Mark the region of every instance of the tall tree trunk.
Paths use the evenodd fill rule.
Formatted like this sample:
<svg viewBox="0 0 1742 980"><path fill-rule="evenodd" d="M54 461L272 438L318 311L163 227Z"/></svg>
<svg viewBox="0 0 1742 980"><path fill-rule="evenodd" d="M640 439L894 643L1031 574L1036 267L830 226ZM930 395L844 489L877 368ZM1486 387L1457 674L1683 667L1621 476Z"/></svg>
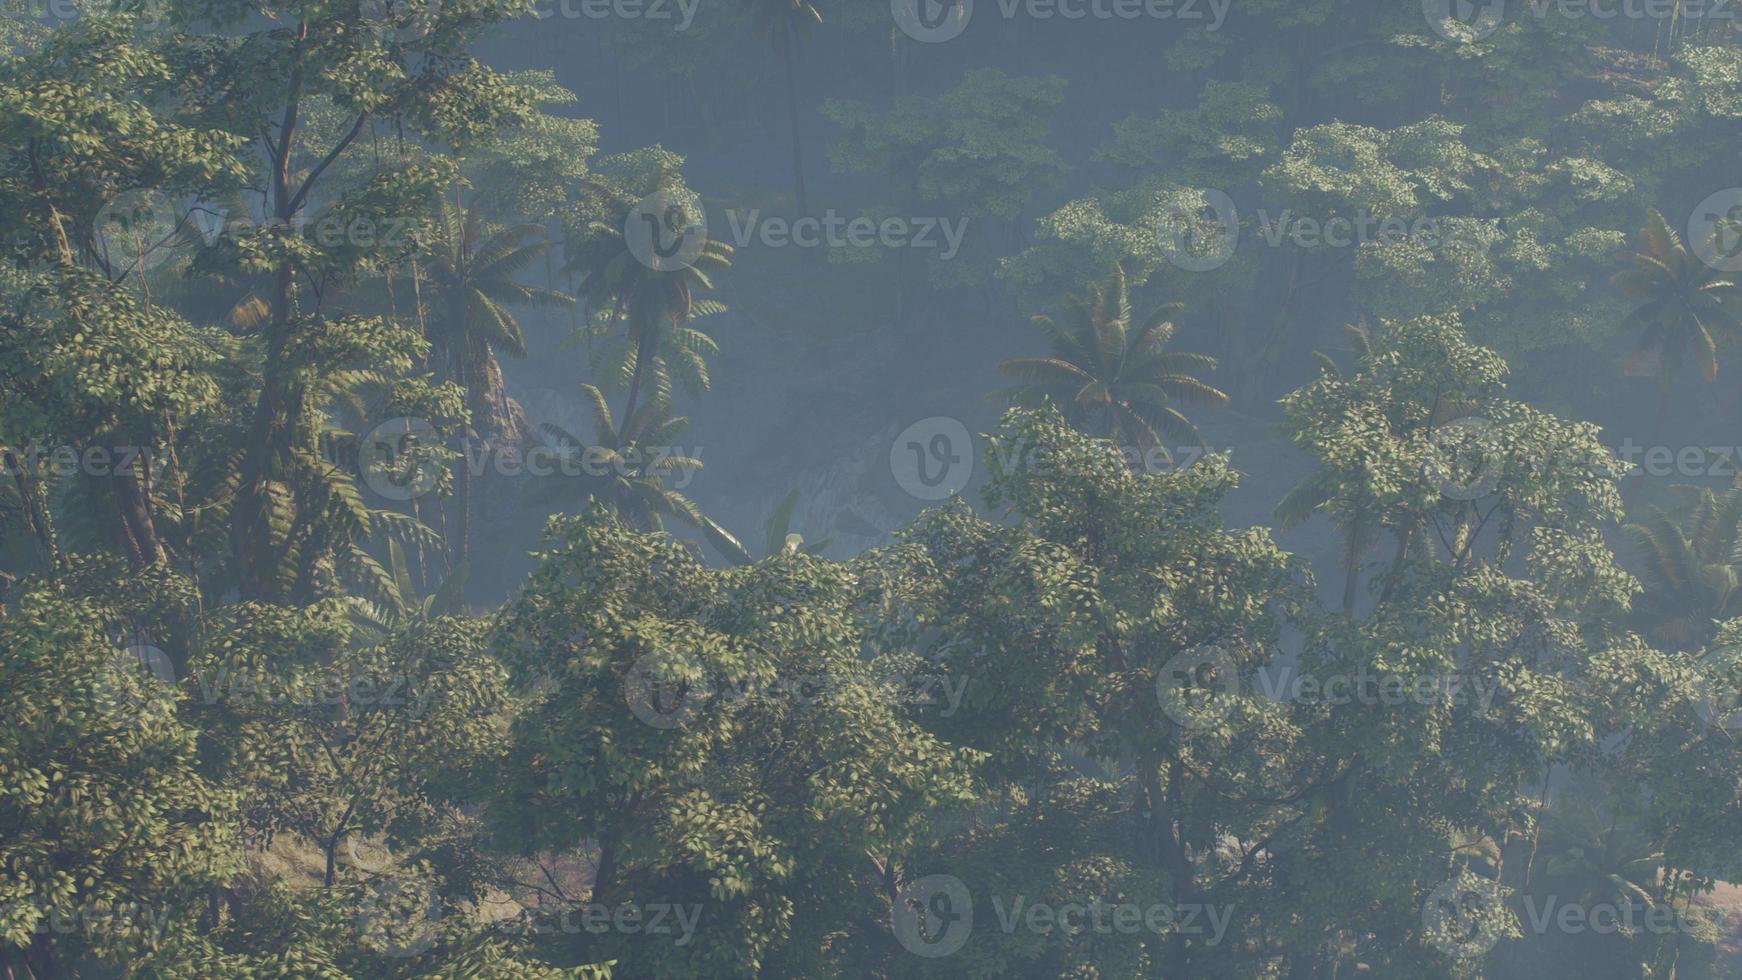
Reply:
<svg viewBox="0 0 1742 980"><path fill-rule="evenodd" d="M150 503L150 456L142 452L139 456L124 461L126 465L117 464L112 468L111 481L121 522L126 532L130 562L135 570L166 561L166 554L156 530ZM118 454L111 453L111 459L115 459ZM144 477L138 472L144 467Z"/></svg>
<svg viewBox="0 0 1742 980"><path fill-rule="evenodd" d="M239 589L244 599L272 599L273 585L269 567L273 533L266 505L267 485L282 474L282 463L288 456L293 436L293 401L287 380L282 374L294 301L293 270L288 262L279 269L275 282L262 386L244 451L241 478L236 494L232 526L232 540Z"/></svg>
<svg viewBox="0 0 1742 980"><path fill-rule="evenodd" d="M244 599L270 599L274 590L269 570L272 536L266 505L267 484L279 475L291 448L293 419L298 416L283 368L294 314L295 270L288 258L277 268L271 296L262 384L243 457L241 479L236 492L232 525L233 547L239 589ZM295 214L295 199L291 188L290 165L298 124L302 70L300 64L291 71L290 93L279 125L271 181L271 201L273 218L287 228Z"/></svg>

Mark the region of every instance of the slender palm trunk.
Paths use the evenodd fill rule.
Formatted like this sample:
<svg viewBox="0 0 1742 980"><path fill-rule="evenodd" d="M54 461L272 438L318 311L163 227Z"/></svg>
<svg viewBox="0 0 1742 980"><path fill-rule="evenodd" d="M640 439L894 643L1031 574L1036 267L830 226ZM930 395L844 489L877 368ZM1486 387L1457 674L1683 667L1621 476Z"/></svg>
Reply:
<svg viewBox="0 0 1742 980"><path fill-rule="evenodd" d="M618 421L618 431L620 436L628 432L638 403L640 391L648 363L654 355L654 350L658 342L660 325L656 322L649 323L644 327L638 322L643 314L638 314L631 305L630 312L631 323L630 334L636 345L635 360L623 415Z"/></svg>
<svg viewBox="0 0 1742 980"><path fill-rule="evenodd" d="M1666 375L1660 382L1660 394L1658 407L1655 415L1651 441L1653 445L1657 444L1661 438L1667 415L1671 392L1671 387Z"/></svg>
<svg viewBox="0 0 1742 980"><path fill-rule="evenodd" d="M626 432L635 411L647 359L647 343L637 343L634 367L627 395L623 417L619 421L619 434Z"/></svg>
<svg viewBox="0 0 1742 980"><path fill-rule="evenodd" d="M467 393L471 417L460 429L461 455L457 462L456 487L457 523L454 559L456 565L469 559L469 543L471 519L471 464L479 401L474 392L475 372L470 364L472 357L468 351L458 355L457 373L462 390Z"/></svg>
<svg viewBox="0 0 1742 980"><path fill-rule="evenodd" d="M785 25L780 45L786 85L797 208L802 216L810 213L806 188L795 78L794 53L797 41L790 22Z"/></svg>

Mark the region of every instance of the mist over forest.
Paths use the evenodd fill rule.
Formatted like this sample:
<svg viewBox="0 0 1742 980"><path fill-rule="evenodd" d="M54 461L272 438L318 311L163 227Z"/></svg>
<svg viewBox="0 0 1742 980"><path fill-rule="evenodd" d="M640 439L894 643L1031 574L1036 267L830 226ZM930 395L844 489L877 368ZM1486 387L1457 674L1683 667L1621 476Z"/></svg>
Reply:
<svg viewBox="0 0 1742 980"><path fill-rule="evenodd" d="M1717 0L5 0L0 29L0 980L65 978L1116 978L1724 980L1742 975L1742 6Z"/></svg>

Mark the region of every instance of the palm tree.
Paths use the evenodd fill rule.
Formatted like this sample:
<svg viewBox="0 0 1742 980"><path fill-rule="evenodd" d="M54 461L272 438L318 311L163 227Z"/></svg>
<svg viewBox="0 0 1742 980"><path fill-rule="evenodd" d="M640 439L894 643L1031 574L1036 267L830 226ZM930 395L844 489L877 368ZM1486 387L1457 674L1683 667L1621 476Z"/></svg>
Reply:
<svg viewBox="0 0 1742 980"><path fill-rule="evenodd" d="M624 523L644 531L662 530L667 517L698 528L707 520L696 505L681 493L663 485L667 477L701 469L701 460L675 454L672 441L687 426L688 418L671 416L666 397L654 397L619 428L601 391L590 383L581 386L595 417L596 438L593 446L555 424L543 423L541 427L576 466L564 466L565 472L536 479L532 499L545 501L574 499L568 486L577 480L575 469L581 473L580 484L588 495L610 507Z"/></svg>
<svg viewBox="0 0 1742 980"><path fill-rule="evenodd" d="M632 252L622 230L640 199L618 189L596 186L592 190L612 220L587 221L584 234L572 245L574 255L566 270L581 272L579 291L591 308L607 310L607 324L623 323L634 354L628 381L628 392L622 417L633 420L636 415L643 386L669 332L685 326L697 313L710 311L699 307L694 294L714 288L708 272L730 266L731 245L709 238L693 261L678 269L652 269Z"/></svg>
<svg viewBox="0 0 1742 980"><path fill-rule="evenodd" d="M816 555L821 553L830 543L829 538L809 545L805 543L802 535L791 531L791 521L799 499L798 489L789 492L776 507L764 527L764 557L793 552ZM757 559L742 542L720 525L710 519L704 519L701 529L707 541L734 566L746 566L755 564Z"/></svg>
<svg viewBox="0 0 1742 980"><path fill-rule="evenodd" d="M1738 304L1742 297L1733 278L1711 267L1691 252L1658 211L1652 209L1639 235L1639 250L1631 256L1628 267L1613 275L1611 282L1640 304L1623 321L1623 330L1642 329L1637 351L1654 353L1661 361L1660 402L1652 439L1661 432L1672 383L1690 351L1707 382L1715 381L1717 368L1715 329L1732 332L1742 329Z"/></svg>
<svg viewBox="0 0 1742 980"><path fill-rule="evenodd" d="M1683 486L1671 489L1681 498L1679 505L1668 509L1653 507L1643 521L1625 526L1642 552L1641 582L1644 592L1634 601L1633 614L1638 627L1653 643L1674 650L1694 650L1709 642L1715 631L1715 621L1742 615L1742 498L1742 477L1737 484L1719 495L1708 489Z"/></svg>
<svg viewBox="0 0 1742 980"><path fill-rule="evenodd" d="M441 239L425 272L435 297L425 324L431 342L446 360L449 374L465 391L473 422L461 434L463 452L456 483L459 512L457 555L462 561L468 556L471 503L469 458L474 435L493 445L512 436L516 427L509 410L496 351L524 357L526 346L523 329L509 306L565 306L575 301L560 291L518 283L515 277L546 254L549 246L539 225L496 226L488 222L476 207L461 209L443 204L440 219Z"/></svg>
<svg viewBox="0 0 1742 980"><path fill-rule="evenodd" d="M1087 296L1067 297L1068 320L1063 326L1043 314L1032 319L1052 340L1053 356L1009 360L999 365L1000 372L1022 383L1002 393L1013 404L1033 406L1047 399L1061 406L1072 423L1085 431L1125 444L1130 439L1143 451L1158 449L1171 461L1162 437L1202 442L1196 426L1173 405L1177 403L1225 404L1228 395L1196 378L1196 372L1215 369L1216 359L1210 355L1167 351L1175 329L1172 319L1184 305L1170 302L1135 322L1123 270L1116 266L1108 284L1092 286Z"/></svg>
<svg viewBox="0 0 1742 980"><path fill-rule="evenodd" d="M708 333L687 324L678 324L659 332L657 346L649 356L645 369L652 384L669 387L673 381L692 397L711 390L709 359L719 354L719 345ZM638 347L626 336L611 336L612 325L608 311L600 311L589 325L577 332L584 339L602 338L604 342L593 351L592 363L596 376L610 380L608 387L626 387L632 381ZM710 300L698 300L693 305L692 320L727 312L726 305Z"/></svg>
<svg viewBox="0 0 1742 980"><path fill-rule="evenodd" d="M795 187L798 208L801 215L809 213L804 171L794 70L797 44L811 26L824 22L822 16L813 0L755 0L753 27L757 35L770 41L782 61L787 97Z"/></svg>

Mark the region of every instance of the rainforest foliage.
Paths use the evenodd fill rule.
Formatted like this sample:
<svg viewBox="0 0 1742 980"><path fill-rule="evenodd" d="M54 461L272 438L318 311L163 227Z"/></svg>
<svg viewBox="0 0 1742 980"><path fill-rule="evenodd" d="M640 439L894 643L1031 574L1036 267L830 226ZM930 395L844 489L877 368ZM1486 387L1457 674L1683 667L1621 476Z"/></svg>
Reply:
<svg viewBox="0 0 1742 980"><path fill-rule="evenodd" d="M0 18L0 971L10 978L1201 977L1715 977L1737 967L1733 895L1742 879L1742 490L1710 465L1667 479L1616 453L1622 437L1681 448L1689 416L1733 418L1742 326L1742 114L1742 34L1676 0L1663 16L1571 16L1555 3L1471 18L1344 0L1163 4L1096 55L1053 44L1079 27L1025 5L970 1L719 0L641 5L485 0L70 0ZM734 350L744 319L776 325L784 349L860 330L843 372L875 370L878 329L920 339L970 321L1005 329L1006 347L949 367L955 385L1008 406L972 452L981 478L861 550L803 535L799 493L768 502L766 527L728 529L692 482L704 461L680 442L732 370L773 389L810 369ZM1232 413L1265 421L1294 478L1268 487L1273 526L1238 526L1224 515L1258 458L1203 449L1205 429ZM821 217L831 207L885 238L936 227L949 248L784 250L747 222ZM529 415L513 359L556 349L582 424ZM610 94L559 85L558 60L605 51L629 80ZM695 165L751 141L755 191ZM503 540L501 509L548 517L541 539ZM500 584L477 572L531 551L531 572Z"/></svg>

